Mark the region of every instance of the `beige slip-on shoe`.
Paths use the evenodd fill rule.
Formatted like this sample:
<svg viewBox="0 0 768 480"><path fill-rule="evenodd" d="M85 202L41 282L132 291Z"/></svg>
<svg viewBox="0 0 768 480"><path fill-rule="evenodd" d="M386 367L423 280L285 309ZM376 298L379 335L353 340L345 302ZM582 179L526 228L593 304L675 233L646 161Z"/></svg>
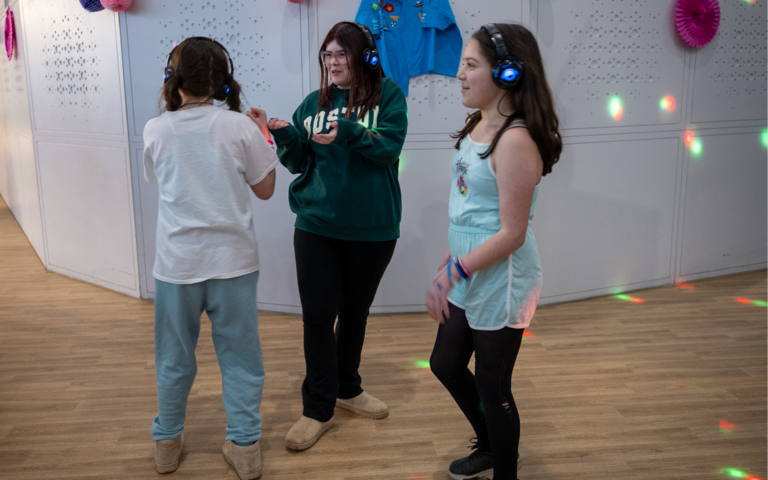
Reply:
<svg viewBox="0 0 768 480"><path fill-rule="evenodd" d="M161 440L155 441L155 447L154 456L157 472L162 474L173 472L178 469L180 456L184 445L184 435L182 431L180 435L173 439L167 440Z"/></svg>
<svg viewBox="0 0 768 480"><path fill-rule="evenodd" d="M382 419L388 417L389 411L387 405L383 402L365 392L356 397L349 399L337 399L336 404L337 407L344 408L364 417L374 419Z"/></svg>
<svg viewBox="0 0 768 480"><path fill-rule="evenodd" d="M241 480L253 480L259 478L262 473L262 462L260 450L260 443L258 440L254 445L248 446L237 446L234 442L227 440L222 449L223 455L228 464L234 468Z"/></svg>
<svg viewBox="0 0 768 480"><path fill-rule="evenodd" d="M333 426L335 417L333 417L326 422L322 422L303 416L302 416L289 431L285 439L286 448L299 451L307 449L314 445L325 432Z"/></svg>

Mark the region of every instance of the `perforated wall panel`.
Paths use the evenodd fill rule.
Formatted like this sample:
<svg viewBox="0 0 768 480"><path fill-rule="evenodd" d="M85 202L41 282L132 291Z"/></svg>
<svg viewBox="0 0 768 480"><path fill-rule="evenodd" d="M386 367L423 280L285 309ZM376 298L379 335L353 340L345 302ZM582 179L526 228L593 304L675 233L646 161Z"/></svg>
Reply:
<svg viewBox="0 0 768 480"><path fill-rule="evenodd" d="M537 35L549 81L557 100L562 127L570 129L602 127L671 124L680 123L683 92L685 50L681 46L671 20L674 3L655 0L550 0L538 2L536 23ZM675 98L675 109L660 109L661 100L668 96Z"/></svg>
<svg viewBox="0 0 768 480"><path fill-rule="evenodd" d="M742 1L721 1L721 23L716 37L709 45L696 51L692 119L694 123L719 121L760 120L766 118L767 84L766 72L768 67L766 43L768 39L766 31L766 0L755 0L754 3Z"/></svg>
<svg viewBox="0 0 768 480"><path fill-rule="evenodd" d="M25 5L26 22L32 92L32 104L36 131L42 133L61 133L65 132L112 135L126 135L124 104L119 49L119 33L117 29L116 14L108 12L89 13L75 4L58 0L26 0Z"/></svg>
<svg viewBox="0 0 768 480"><path fill-rule="evenodd" d="M135 0L126 18L131 90L133 105L133 133L140 136L147 121L158 114L158 103L166 58L175 44L191 36L206 36L221 42L230 53L235 67L234 77L242 86L247 105L265 108L272 117L289 118L302 99L302 37L299 6L286 2L277 3L271 0L230 0L226 1L194 0L181 2L170 0Z"/></svg>

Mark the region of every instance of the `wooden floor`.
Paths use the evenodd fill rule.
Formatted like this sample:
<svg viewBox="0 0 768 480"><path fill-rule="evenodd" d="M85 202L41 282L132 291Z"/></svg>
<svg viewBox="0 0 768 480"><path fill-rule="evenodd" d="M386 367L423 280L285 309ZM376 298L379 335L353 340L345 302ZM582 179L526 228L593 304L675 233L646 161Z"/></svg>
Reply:
<svg viewBox="0 0 768 480"><path fill-rule="evenodd" d="M736 298L766 301L766 271L760 271L693 283L689 288L672 287L633 292L643 304L607 297L539 309L521 349L512 388L522 416L522 480L568 479L613 480L729 479L725 467L766 479L766 307L736 302ZM154 472L150 423L156 411L152 304L46 272L4 203L0 199L0 479L237 479L220 454L226 420L220 395L221 381L206 319L198 348L199 373L189 400L186 430L187 443L178 472L163 478ZM300 385L303 378L302 328L300 316L261 313L260 322L267 376L262 407L264 479L365 479L369 480L448 479L446 469L451 460L466 455L471 429L447 393L427 369L414 364L429 357L437 326L425 315L371 316L361 371L366 389L390 405L391 417L375 422L337 409L335 425L313 449L298 454L284 449L283 437L301 413Z"/></svg>

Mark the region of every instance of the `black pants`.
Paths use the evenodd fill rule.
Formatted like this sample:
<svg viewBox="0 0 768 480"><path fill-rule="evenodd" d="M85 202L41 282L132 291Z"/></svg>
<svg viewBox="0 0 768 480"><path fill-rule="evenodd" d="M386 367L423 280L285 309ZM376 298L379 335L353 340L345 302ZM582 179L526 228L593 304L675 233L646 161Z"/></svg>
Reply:
<svg viewBox="0 0 768 480"><path fill-rule="evenodd" d="M473 330L468 324L464 310L449 303L450 318L439 327L436 341L430 361L430 369L448 390L471 424L478 438L478 449L492 452L494 467L493 480L516 480L518 447L520 434L520 419L511 391L511 377L522 339L523 329L502 328L496 331ZM475 353L475 375L467 367L473 352Z"/></svg>
<svg viewBox="0 0 768 480"><path fill-rule="evenodd" d="M330 238L295 229L294 244L299 291L302 306L304 329L304 350L306 366L306 376L302 388L304 416L323 422L333 418L336 398L352 398L362 393L361 378L358 372L364 340L368 314L381 279L394 253L396 240L381 242L348 241ZM334 334L334 325L338 314L338 321Z"/></svg>

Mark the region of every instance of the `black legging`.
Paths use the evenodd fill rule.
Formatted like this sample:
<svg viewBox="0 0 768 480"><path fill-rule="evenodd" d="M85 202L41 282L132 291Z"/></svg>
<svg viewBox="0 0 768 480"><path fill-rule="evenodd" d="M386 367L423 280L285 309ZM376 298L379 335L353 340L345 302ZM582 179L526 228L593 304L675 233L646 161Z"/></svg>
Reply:
<svg viewBox="0 0 768 480"><path fill-rule="evenodd" d="M295 229L294 244L298 282L304 326L304 350L306 366L306 377L302 386L303 406L303 415L322 422L328 421L333 415L337 398L347 399L362 394L361 378L358 372L364 340L368 314L381 279L394 253L396 240L377 242L349 241L330 238ZM334 334L334 325L338 314L338 322Z"/></svg>
<svg viewBox="0 0 768 480"><path fill-rule="evenodd" d="M464 310L449 303L450 318L440 325L430 361L430 369L447 389L471 424L478 438L478 449L491 452L493 456L494 472L493 480L516 480L518 447L520 434L520 419L511 391L511 377L522 339L523 329L504 328L494 331L473 330L469 325ZM473 352L475 353L475 375L467 368Z"/></svg>

